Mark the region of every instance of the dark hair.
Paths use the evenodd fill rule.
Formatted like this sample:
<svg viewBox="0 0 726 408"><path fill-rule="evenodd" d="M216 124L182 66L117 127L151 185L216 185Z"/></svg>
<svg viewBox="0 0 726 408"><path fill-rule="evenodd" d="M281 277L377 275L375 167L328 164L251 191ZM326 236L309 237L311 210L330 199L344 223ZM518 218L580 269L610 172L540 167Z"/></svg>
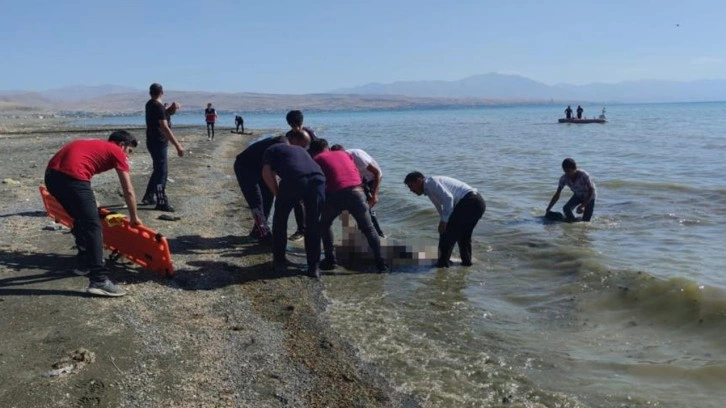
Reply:
<svg viewBox="0 0 726 408"><path fill-rule="evenodd" d="M311 142L308 149L311 156L314 156L324 151L329 145L326 139L320 138L317 139Z"/></svg>
<svg viewBox="0 0 726 408"><path fill-rule="evenodd" d="M286 118L287 123L292 127L297 127L302 126L303 122L303 113L299 110L292 110L287 113Z"/></svg>
<svg viewBox="0 0 726 408"><path fill-rule="evenodd" d="M563 160L562 165L563 170L573 169L573 170L577 169L577 166L575 160L571 158L567 158Z"/></svg>
<svg viewBox="0 0 726 408"><path fill-rule="evenodd" d="M157 83L152 83L149 88L149 92L152 97L155 97L161 95L163 91L163 88L161 84Z"/></svg>
<svg viewBox="0 0 726 408"><path fill-rule="evenodd" d="M301 129L299 130L292 130L287 132L285 136L291 142L307 141L308 143L310 140L310 138L306 131L305 131Z"/></svg>
<svg viewBox="0 0 726 408"><path fill-rule="evenodd" d="M329 148L331 149L329 150L336 151L345 151L345 147L339 144L335 144Z"/></svg>
<svg viewBox="0 0 726 408"><path fill-rule="evenodd" d="M425 177L424 176L421 172L415 171L408 173L405 178L404 181L405 184L408 184L419 179L423 179Z"/></svg>
<svg viewBox="0 0 726 408"><path fill-rule="evenodd" d="M108 141L116 143L123 145L129 145L135 148L139 144L136 138L128 132L124 130L116 130L109 136Z"/></svg>

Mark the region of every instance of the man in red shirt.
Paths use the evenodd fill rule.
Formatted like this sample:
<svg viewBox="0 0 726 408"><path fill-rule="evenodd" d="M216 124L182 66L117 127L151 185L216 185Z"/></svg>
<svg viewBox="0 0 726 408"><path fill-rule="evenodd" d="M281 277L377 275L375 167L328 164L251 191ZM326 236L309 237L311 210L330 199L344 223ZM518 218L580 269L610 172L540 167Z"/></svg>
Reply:
<svg viewBox="0 0 726 408"><path fill-rule="evenodd" d="M381 254L380 240L371 219L366 197L358 169L350 155L344 151L330 151L326 139L317 139L311 143L309 151L313 158L320 166L326 178L326 199L321 212L320 226L325 258L320 264L320 270L333 270L336 266L336 261L333 242L332 222L342 211L347 210L355 219L359 229L364 234L373 253L378 273L388 272L388 268Z"/></svg>
<svg viewBox="0 0 726 408"><path fill-rule="evenodd" d="M123 296L125 292L108 279L108 271L104 265L102 228L95 197L91 185L91 178L95 175L113 169L117 172L129 213L130 225L142 225L137 212L135 195L129 172L128 156L138 144L135 137L123 130L112 132L107 141L96 139L82 139L73 141L62 147L49 161L45 175L45 183L48 190L74 220L74 226L72 230L78 250L76 273L82 275L88 274L90 282L87 292L98 296Z"/></svg>

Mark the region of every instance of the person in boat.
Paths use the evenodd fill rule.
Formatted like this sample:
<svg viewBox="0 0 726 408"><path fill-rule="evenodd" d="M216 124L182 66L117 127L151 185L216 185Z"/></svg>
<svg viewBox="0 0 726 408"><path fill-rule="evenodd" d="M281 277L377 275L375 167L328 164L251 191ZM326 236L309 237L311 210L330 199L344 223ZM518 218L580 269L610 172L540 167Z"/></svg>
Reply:
<svg viewBox="0 0 726 408"><path fill-rule="evenodd" d="M604 106L602 109L601 116L600 114L599 119L606 120L606 118L605 114L606 110Z"/></svg>
<svg viewBox="0 0 726 408"><path fill-rule="evenodd" d="M577 119L582 119L584 110L579 104L576 111L577 115Z"/></svg>
<svg viewBox="0 0 726 408"><path fill-rule="evenodd" d="M573 111L570 105L568 105L566 109L565 108L564 112L566 116L566 119L571 119Z"/></svg>
<svg viewBox="0 0 726 408"><path fill-rule="evenodd" d="M573 195L564 206L563 210L566 221L571 222L576 220L572 210L577 206L576 210L578 214L583 214L582 221L590 222L594 210L596 195L596 188L588 173L584 170L578 169L575 160L571 158L566 158L562 163L562 167L564 174L560 177L557 189L546 210L547 215L560 197L561 192L565 186L569 187L572 191Z"/></svg>
<svg viewBox="0 0 726 408"><path fill-rule="evenodd" d="M450 256L456 243L458 245L463 266L472 266L472 248L471 239L474 228L483 215L486 209L485 201L478 191L467 184L454 178L443 176L433 176L425 177L421 172L415 171L406 175L404 182L408 187L410 191L417 195L426 195L434 205L440 216L438 228L439 235L437 268L445 268L451 266Z"/></svg>

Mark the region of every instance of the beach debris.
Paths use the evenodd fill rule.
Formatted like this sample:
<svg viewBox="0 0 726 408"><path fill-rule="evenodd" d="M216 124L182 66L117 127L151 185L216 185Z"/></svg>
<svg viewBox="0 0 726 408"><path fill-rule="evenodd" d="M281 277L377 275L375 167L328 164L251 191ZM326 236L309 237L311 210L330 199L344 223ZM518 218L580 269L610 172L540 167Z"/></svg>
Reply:
<svg viewBox="0 0 726 408"><path fill-rule="evenodd" d="M15 180L11 178L5 178L2 182L3 184L14 185L19 185L22 183L19 181Z"/></svg>
<svg viewBox="0 0 726 408"><path fill-rule="evenodd" d="M70 352L52 365L52 369L44 373L43 376L48 377L58 377L79 371L87 365L95 362L95 353L92 352L84 348L80 348Z"/></svg>
<svg viewBox="0 0 726 408"><path fill-rule="evenodd" d="M177 216L173 216L168 214L161 214L163 215L159 215L158 218L159 220L172 221L177 221L181 220L181 217Z"/></svg>
<svg viewBox="0 0 726 408"><path fill-rule="evenodd" d="M48 231L57 231L63 229L63 226L57 223L53 223L43 227L42 229Z"/></svg>

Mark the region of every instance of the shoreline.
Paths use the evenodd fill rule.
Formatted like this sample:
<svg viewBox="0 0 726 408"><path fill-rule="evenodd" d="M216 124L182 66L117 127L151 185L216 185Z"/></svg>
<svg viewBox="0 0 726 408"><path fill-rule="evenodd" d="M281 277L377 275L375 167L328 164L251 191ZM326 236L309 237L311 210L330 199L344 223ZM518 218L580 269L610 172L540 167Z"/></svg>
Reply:
<svg viewBox="0 0 726 408"><path fill-rule="evenodd" d="M204 127L174 127L187 152L184 158L169 154L169 196L182 220L175 222L157 220L158 213L141 206L140 215L144 224L164 234L169 241L176 273L173 279L164 279L126 263L115 265L111 278L128 289L129 295L116 299L88 297L84 292L88 281L67 271L73 267L73 239L67 230L46 230L53 222L46 216L37 190L46 161L60 145L77 136L104 138L110 129L56 129L13 136L3 141L9 158L2 166L4 177L19 182L0 184L0 192L7 197L0 208L6 233L0 241L0 331L5 332L0 358L0 377L5 385L0 392L0 405L20 407L43 406L195 407L200 406L420 406L413 397L397 392L374 367L363 361L347 338L331 329L325 314L324 279L319 283L293 271L278 275L272 272L269 249L257 246L246 237L252 223L232 171L233 157L260 132L240 136L221 126L214 142L207 142ZM93 184L99 201L105 206L123 204L115 174L108 172L94 178ZM131 158L132 178L137 195L143 191L152 164L142 142ZM88 350L93 357L78 363L71 373L53 377L44 376L71 351ZM143 131L132 131L142 141Z"/></svg>

